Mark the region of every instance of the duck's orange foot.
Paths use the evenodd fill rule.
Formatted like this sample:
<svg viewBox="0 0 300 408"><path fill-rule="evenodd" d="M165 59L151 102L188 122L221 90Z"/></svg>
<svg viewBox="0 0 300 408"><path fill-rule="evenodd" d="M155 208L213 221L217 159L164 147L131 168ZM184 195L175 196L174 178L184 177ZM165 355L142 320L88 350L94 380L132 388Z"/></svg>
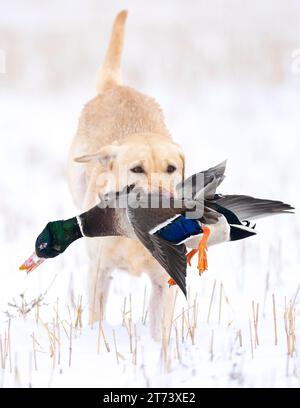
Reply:
<svg viewBox="0 0 300 408"><path fill-rule="evenodd" d="M197 267L200 275L205 271L208 269L207 252L206 254L207 249L206 246L200 244L199 247L198 259L198 263Z"/></svg>
<svg viewBox="0 0 300 408"><path fill-rule="evenodd" d="M191 261L193 257L198 251L198 249L192 249L191 251L187 253L186 258L187 256L187 262L189 265L190 267L191 265Z"/></svg>
<svg viewBox="0 0 300 408"><path fill-rule="evenodd" d="M207 242L210 234L210 230L207 226L202 226L203 231L203 235L199 243L198 252L199 250L198 257L198 268L200 275L205 271L208 269L207 252Z"/></svg>
<svg viewBox="0 0 300 408"><path fill-rule="evenodd" d="M192 249L187 255L187 261L190 266L191 266L191 260L196 253L198 252L198 263L197 267L199 271L200 275L206 270L208 269L207 255L206 250L207 252L207 244L208 238L210 234L210 230L207 226L202 226L203 234L203 235L199 243L198 249Z"/></svg>
<svg viewBox="0 0 300 408"><path fill-rule="evenodd" d="M171 277L168 281L168 283L171 287L172 286L176 285L176 283L174 279L172 278Z"/></svg>

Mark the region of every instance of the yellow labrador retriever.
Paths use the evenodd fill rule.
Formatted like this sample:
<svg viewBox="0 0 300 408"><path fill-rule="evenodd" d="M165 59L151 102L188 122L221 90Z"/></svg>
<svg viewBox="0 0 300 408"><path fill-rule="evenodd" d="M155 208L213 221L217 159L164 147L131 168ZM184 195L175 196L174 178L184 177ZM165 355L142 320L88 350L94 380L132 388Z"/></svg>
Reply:
<svg viewBox="0 0 300 408"><path fill-rule="evenodd" d="M71 146L68 162L68 179L74 202L83 211L97 204L99 194L121 189L126 185L133 183L149 190L163 188L172 191L172 187L182 180L184 173L184 155L180 147L173 142L164 122L163 112L155 100L129 87L123 86L120 66L126 17L128 12L123 11L118 14L114 23L110 42L103 65L98 74L97 83L97 96L86 104L80 117L78 129ZM152 289L149 308L150 324L152 336L157 339L161 338L162 329L170 328L170 313L176 287L169 288L167 274L139 242L123 237L107 237L88 240L89 266L89 311L90 323L100 319L100 303L104 306L107 300L111 272L115 269L124 270L137 276L144 272L148 274L152 283Z"/></svg>

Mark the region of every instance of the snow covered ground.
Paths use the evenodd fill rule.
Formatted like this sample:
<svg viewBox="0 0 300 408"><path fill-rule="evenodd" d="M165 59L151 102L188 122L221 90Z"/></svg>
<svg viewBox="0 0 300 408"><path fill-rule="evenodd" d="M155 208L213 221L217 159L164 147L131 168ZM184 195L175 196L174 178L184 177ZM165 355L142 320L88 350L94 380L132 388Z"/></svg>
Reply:
<svg viewBox="0 0 300 408"><path fill-rule="evenodd" d="M4 33L0 47L6 52L7 72L0 75L1 138L0 207L0 309L0 386L9 387L127 387L131 386L262 387L300 387L299 329L300 297L300 254L299 250L300 228L298 215L278 216L257 222L258 236L245 241L217 246L209 249L209 269L202 277L198 276L195 263L188 271L189 303L178 292L172 331L160 345L151 341L146 307L151 287L146 277L134 278L116 271L112 282L106 321L100 325L88 326L86 312L86 258L84 242L78 241L61 257L47 262L28 277L18 270L18 266L33 250L35 238L49 220L69 217L77 212L71 201L64 174L66 156L82 105L93 95L93 77L106 44L113 16L121 8L117 2L75 1L69 14L70 2L62 1L57 15L58 3L49 1L43 10L32 0L23 11L21 2L16 1L1 5L0 23ZM256 196L283 200L299 208L300 94L300 74L292 70L292 53L300 44L299 28L294 19L300 9L295 2L270 2L273 8L272 20L257 1L246 17L238 3L231 0L229 10L216 8L223 2L190 2L194 7L184 8L182 2L155 2L145 10L134 0L121 5L130 9L124 61L124 75L127 83L155 97L163 107L168 125L176 141L182 144L186 153L189 174L228 159L227 177L219 191L226 193L244 193ZM237 44L237 35L242 45L251 45L247 52ZM257 17L254 31L249 15Z"/></svg>

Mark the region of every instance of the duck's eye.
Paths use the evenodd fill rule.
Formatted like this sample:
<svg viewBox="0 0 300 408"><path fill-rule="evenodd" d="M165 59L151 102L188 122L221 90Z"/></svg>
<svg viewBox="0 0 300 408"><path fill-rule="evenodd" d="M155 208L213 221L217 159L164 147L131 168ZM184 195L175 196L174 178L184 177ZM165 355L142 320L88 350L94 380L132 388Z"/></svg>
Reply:
<svg viewBox="0 0 300 408"><path fill-rule="evenodd" d="M172 165L168 165L167 170L166 169L167 173L169 173L170 174L176 171L176 167Z"/></svg>
<svg viewBox="0 0 300 408"><path fill-rule="evenodd" d="M136 166L131 169L130 170L131 172L136 173L144 173L144 169L140 166Z"/></svg>

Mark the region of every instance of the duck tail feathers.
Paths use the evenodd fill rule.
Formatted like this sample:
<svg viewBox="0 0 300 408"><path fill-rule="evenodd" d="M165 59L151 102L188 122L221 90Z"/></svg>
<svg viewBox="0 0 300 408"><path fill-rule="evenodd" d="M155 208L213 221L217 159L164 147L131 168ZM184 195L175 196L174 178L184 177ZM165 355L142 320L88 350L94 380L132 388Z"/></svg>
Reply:
<svg viewBox="0 0 300 408"><path fill-rule="evenodd" d="M231 211L242 221L247 220L251 220L265 217L277 214L286 213L294 213L294 207L288 204L279 201L264 199L258 199L250 196L240 195L216 195L212 201L223 207L224 207Z"/></svg>

